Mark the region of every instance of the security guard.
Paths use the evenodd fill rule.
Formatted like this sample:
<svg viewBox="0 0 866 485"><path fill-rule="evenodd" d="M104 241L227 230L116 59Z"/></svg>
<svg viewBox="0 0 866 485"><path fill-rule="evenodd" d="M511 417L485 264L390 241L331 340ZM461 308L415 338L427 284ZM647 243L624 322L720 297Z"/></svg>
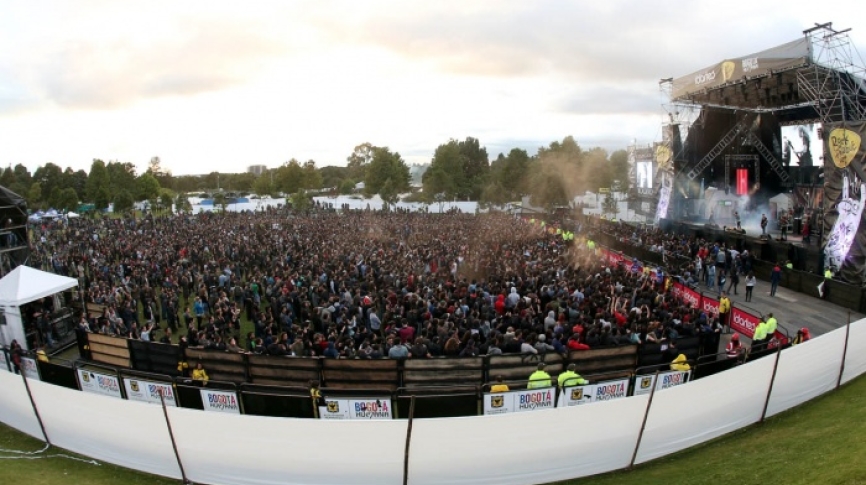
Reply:
<svg viewBox="0 0 866 485"><path fill-rule="evenodd" d="M558 384L561 389L567 387L571 387L580 385L584 385L588 384L588 381L575 372L576 367L575 364L569 364L566 371L562 373L558 376Z"/></svg>
<svg viewBox="0 0 866 485"><path fill-rule="evenodd" d="M535 389L539 388L552 387L552 382L551 377L544 369L545 365L543 362L538 364L537 370L532 373L529 378L529 381L527 385L527 389Z"/></svg>
<svg viewBox="0 0 866 485"><path fill-rule="evenodd" d="M767 329L767 323L761 320L757 326L756 326L752 340L752 348L755 350L762 350L764 349L768 334Z"/></svg>
<svg viewBox="0 0 866 485"><path fill-rule="evenodd" d="M777 319L773 315L773 313L768 313L768 317L766 321L767 333L767 338L772 338L776 332L778 325Z"/></svg>

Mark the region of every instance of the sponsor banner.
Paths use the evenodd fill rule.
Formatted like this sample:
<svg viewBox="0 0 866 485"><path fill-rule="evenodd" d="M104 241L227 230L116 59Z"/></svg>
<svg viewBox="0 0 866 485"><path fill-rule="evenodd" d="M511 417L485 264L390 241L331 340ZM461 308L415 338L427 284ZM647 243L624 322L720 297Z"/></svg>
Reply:
<svg viewBox="0 0 866 485"><path fill-rule="evenodd" d="M659 373L657 377L655 374L645 375L639 375L635 377L635 386L633 395L638 395L647 394L651 392L653 385L658 391L686 383L690 376L691 371L668 371L670 372Z"/></svg>
<svg viewBox="0 0 866 485"><path fill-rule="evenodd" d="M626 379L607 381L582 386L568 387L563 389L560 395L558 407L580 405L600 401L607 401L627 397L629 381L626 377Z"/></svg>
<svg viewBox="0 0 866 485"><path fill-rule="evenodd" d="M717 315L719 310L719 300L711 297L706 296L702 296L700 305L700 309L707 314L708 317L712 317L713 315Z"/></svg>
<svg viewBox="0 0 866 485"><path fill-rule="evenodd" d="M124 378L123 380L128 399L155 404L161 404L159 391L162 390L166 405L177 406L173 386L169 383L159 382L133 378Z"/></svg>
<svg viewBox="0 0 866 485"><path fill-rule="evenodd" d="M701 308L702 295L696 291L678 282L674 282L671 290L674 296L678 298L681 298L693 308Z"/></svg>
<svg viewBox="0 0 866 485"><path fill-rule="evenodd" d="M21 357L21 369L24 374L28 379L41 380L38 369L37 361L35 359L28 357Z"/></svg>
<svg viewBox="0 0 866 485"><path fill-rule="evenodd" d="M90 371L85 369L77 369L80 387L82 391L110 396L118 398L122 398L120 387L119 379L115 376L97 372Z"/></svg>
<svg viewBox="0 0 866 485"><path fill-rule="evenodd" d="M497 393L484 394L484 415L534 411L544 409L551 409L555 407L555 387Z"/></svg>
<svg viewBox="0 0 866 485"><path fill-rule="evenodd" d="M320 419L335 419L339 420L352 419L358 420L389 419L393 419L392 408L392 403L389 397L377 398L373 397L367 398L339 398L339 399L324 397L325 406L319 406L319 415Z"/></svg>
<svg viewBox="0 0 866 485"><path fill-rule="evenodd" d="M605 248L601 248L602 254L609 265L614 266L620 263L630 266L630 262L627 257L619 253L610 250Z"/></svg>
<svg viewBox="0 0 866 485"><path fill-rule="evenodd" d="M11 366L6 353L4 349L0 349L0 370L5 371L9 371L11 370Z"/></svg>
<svg viewBox="0 0 866 485"><path fill-rule="evenodd" d="M751 339L754 335L755 329L760 321L759 318L735 307L734 307L731 314L730 325L733 331L735 331Z"/></svg>
<svg viewBox="0 0 866 485"><path fill-rule="evenodd" d="M221 412L235 414L240 414L240 410L238 398L236 392L200 389L204 411Z"/></svg>

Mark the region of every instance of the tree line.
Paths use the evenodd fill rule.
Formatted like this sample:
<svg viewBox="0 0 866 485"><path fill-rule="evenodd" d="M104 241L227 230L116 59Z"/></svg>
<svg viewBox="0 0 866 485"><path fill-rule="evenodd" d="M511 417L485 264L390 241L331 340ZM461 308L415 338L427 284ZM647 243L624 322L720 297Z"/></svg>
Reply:
<svg viewBox="0 0 866 485"><path fill-rule="evenodd" d="M100 211L113 203L116 211L130 210L136 201L150 201L153 207L189 209L185 194L197 192L214 193L217 199L226 192L253 193L260 195L303 195L312 191L348 194L356 192L359 183L363 183L362 193L367 196L378 195L387 203L397 202L399 195L411 191L410 169L399 153L388 148L362 143L354 148L345 166L317 167L315 160L301 162L293 158L276 168L266 170L261 174L212 172L202 175L175 176L163 168L159 157L152 158L144 172L139 175L131 162L93 160L89 172L47 163L31 173L22 163L0 170L0 184L26 198L32 209L52 207L61 210L75 210L84 202ZM624 191L628 189L627 154L624 149L609 154L602 148L582 149L571 135L538 149L534 155L518 147L491 160L485 148L477 138L452 139L438 146L421 180L422 190L409 196L408 200L430 203L437 200L473 200L491 204L505 204L529 196L533 205L547 207L565 206L578 195L616 184Z"/></svg>

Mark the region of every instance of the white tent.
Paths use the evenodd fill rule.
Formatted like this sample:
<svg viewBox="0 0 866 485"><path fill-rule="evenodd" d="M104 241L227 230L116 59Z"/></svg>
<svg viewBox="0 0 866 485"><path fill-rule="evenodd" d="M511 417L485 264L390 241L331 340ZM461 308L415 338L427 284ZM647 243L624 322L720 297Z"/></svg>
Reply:
<svg viewBox="0 0 866 485"><path fill-rule="evenodd" d="M77 279L46 272L22 265L17 267L0 280L0 306L6 318L6 325L0 325L0 344L8 346L15 338L23 347L27 347L23 323L19 306L60 292L78 285Z"/></svg>
<svg viewBox="0 0 866 485"><path fill-rule="evenodd" d="M66 216L69 218L79 218L80 216L79 214L72 211L69 211Z"/></svg>

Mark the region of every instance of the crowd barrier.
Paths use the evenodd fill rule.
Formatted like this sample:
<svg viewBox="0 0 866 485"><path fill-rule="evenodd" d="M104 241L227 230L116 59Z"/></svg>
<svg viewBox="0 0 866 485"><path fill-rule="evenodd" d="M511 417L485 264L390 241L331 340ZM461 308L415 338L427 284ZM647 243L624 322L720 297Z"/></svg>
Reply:
<svg viewBox="0 0 866 485"><path fill-rule="evenodd" d="M679 451L757 422L812 399L866 372L866 318L792 348L779 349L767 357L682 385L610 401L538 411L474 417L389 420L351 420L344 422L242 415L133 402L69 389L0 370L0 421L38 439L104 461L160 475L216 485L306 483L345 484L377 483L456 484L493 483L527 485L581 477L625 468ZM327 467L322 467L322 455L334 458ZM107 433L98 423L109 423L113 432Z"/></svg>

